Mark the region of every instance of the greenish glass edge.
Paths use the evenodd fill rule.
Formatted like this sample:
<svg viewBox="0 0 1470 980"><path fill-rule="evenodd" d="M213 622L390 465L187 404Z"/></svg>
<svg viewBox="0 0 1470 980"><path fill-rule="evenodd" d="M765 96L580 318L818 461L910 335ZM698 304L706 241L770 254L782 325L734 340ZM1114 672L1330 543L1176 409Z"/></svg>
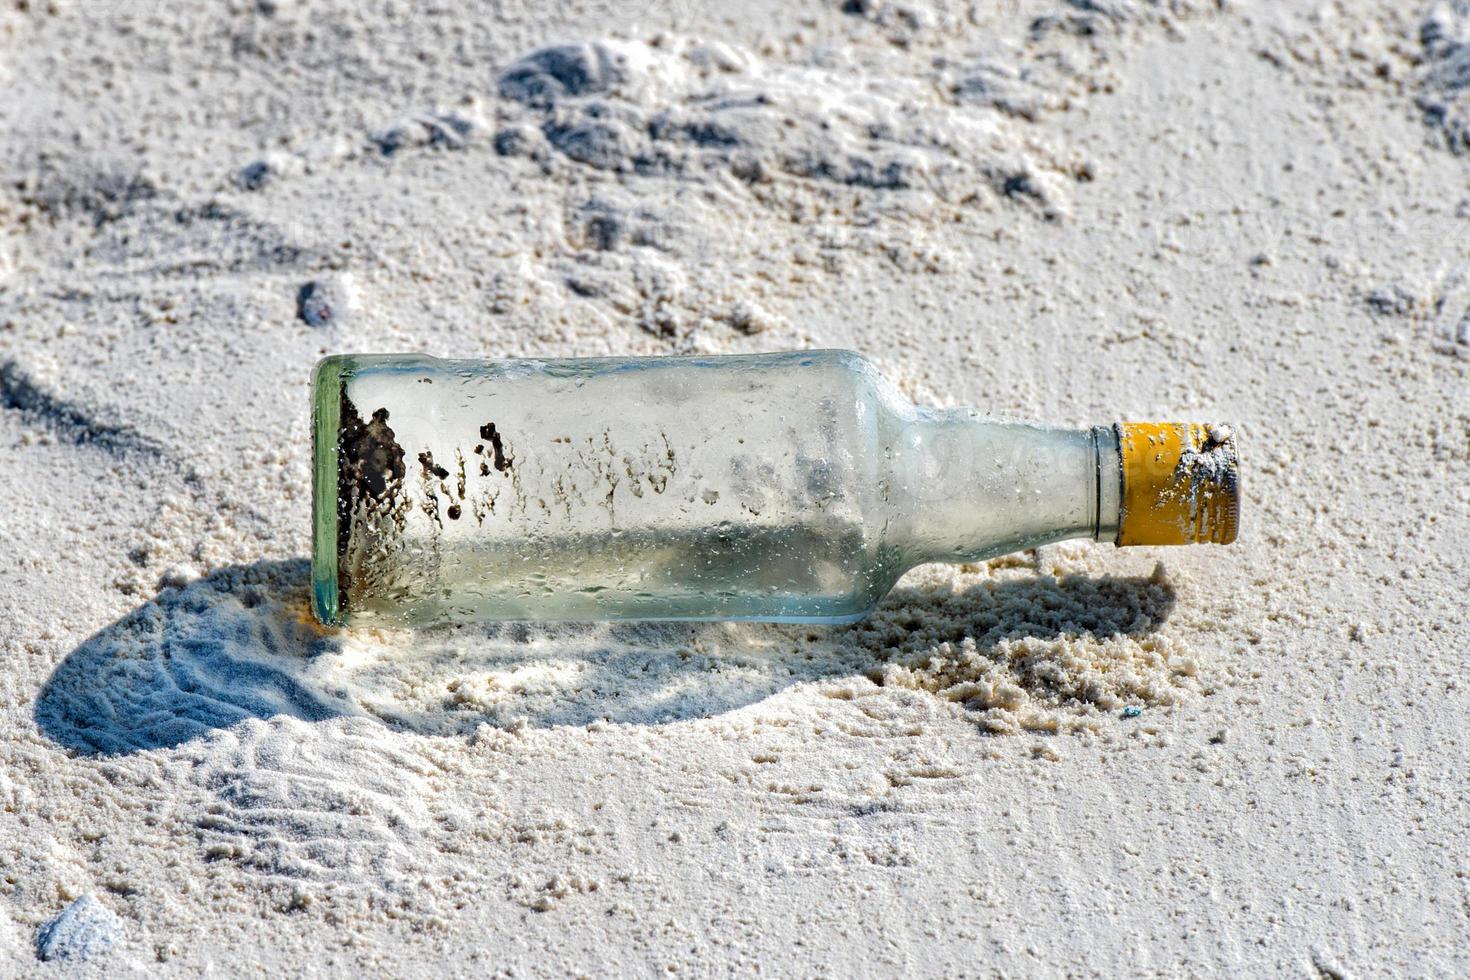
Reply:
<svg viewBox="0 0 1470 980"><path fill-rule="evenodd" d="M337 544L338 442L343 378L348 371L348 357L333 355L320 360L313 373L312 384L313 474L313 543L311 567L313 609L318 619L327 626L342 626L345 622L339 593Z"/></svg>

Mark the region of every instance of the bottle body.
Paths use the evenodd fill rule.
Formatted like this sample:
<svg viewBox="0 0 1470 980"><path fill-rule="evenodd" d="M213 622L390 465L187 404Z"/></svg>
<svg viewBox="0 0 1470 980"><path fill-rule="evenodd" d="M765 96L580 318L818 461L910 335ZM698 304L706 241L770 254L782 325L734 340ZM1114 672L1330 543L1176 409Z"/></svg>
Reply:
<svg viewBox="0 0 1470 980"><path fill-rule="evenodd" d="M987 419L970 410L931 411L914 407L862 358L844 350L784 354L552 360L454 361L415 356L347 355L324 359L314 379L315 466L313 582L317 614L327 623L402 625L474 620L735 619L821 623L850 622L869 612L907 569L922 562L975 560L1050 541L1110 533L1117 522L1117 443L1108 430L1065 430Z"/></svg>
<svg viewBox="0 0 1470 980"><path fill-rule="evenodd" d="M880 489L874 448L884 438L873 386L860 383L840 358L814 354L767 359L677 358L459 362L410 357L349 357L324 365L317 381L318 420L336 405L338 418L318 439L364 464L318 458L318 486L336 487L334 556L318 563L318 593L329 574L337 576L339 621L416 623L471 619L569 620L730 618L835 621L854 617L878 598L898 575L878 529L867 521Z"/></svg>

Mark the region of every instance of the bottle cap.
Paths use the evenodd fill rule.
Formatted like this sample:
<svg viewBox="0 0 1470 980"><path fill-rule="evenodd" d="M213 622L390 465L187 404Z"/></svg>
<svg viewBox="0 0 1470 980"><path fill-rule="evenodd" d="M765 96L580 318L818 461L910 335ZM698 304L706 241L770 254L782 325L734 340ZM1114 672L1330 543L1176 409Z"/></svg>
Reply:
<svg viewBox="0 0 1470 980"><path fill-rule="evenodd" d="M1237 536L1239 504L1238 460L1234 432L1229 425L1168 422L1121 422L1117 424L1122 481L1117 545L1175 545L1199 543L1230 544Z"/></svg>

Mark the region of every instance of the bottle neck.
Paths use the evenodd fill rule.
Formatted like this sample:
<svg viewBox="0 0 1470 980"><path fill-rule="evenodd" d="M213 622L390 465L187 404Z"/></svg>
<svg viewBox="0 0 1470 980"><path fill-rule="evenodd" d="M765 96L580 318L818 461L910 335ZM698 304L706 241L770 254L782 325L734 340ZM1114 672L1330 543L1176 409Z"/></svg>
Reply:
<svg viewBox="0 0 1470 980"><path fill-rule="evenodd" d="M974 561L1071 538L1114 539L1118 529L1121 479L1117 435L1111 426L1069 430L988 418L971 409L925 410L905 425L893 443L891 489L897 534L891 538L914 563Z"/></svg>

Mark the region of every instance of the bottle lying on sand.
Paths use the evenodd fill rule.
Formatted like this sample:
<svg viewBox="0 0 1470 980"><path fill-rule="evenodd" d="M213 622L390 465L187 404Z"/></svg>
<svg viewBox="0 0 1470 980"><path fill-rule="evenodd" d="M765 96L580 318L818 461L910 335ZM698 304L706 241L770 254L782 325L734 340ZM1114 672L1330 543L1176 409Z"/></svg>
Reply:
<svg viewBox="0 0 1470 980"><path fill-rule="evenodd" d="M1112 540L1120 545L1227 544L1236 536L1239 491L1235 439L1227 425L1134 422L1072 430L990 418L975 410L916 408L859 355L842 350L734 356L475 361L392 355L332 355L318 365L314 380L314 605L325 624L413 625L472 620L752 620L834 624L855 621L871 611L905 571L923 562L971 562L1072 537Z"/></svg>

